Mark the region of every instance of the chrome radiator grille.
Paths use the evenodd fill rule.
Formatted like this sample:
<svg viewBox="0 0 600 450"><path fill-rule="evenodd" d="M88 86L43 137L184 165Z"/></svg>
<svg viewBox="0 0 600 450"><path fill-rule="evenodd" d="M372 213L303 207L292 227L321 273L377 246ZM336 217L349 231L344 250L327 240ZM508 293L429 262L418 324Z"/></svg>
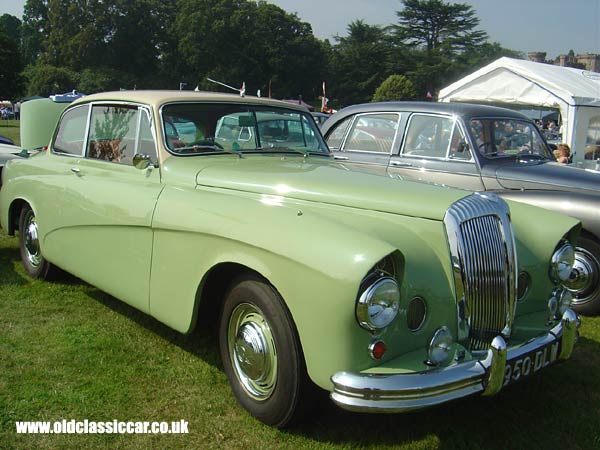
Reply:
<svg viewBox="0 0 600 450"><path fill-rule="evenodd" d="M476 193L453 204L449 209L444 220L448 237L452 259L458 306L459 332L459 340L471 350L486 350L494 337L500 334L509 335L514 313L515 298L516 260L513 236L508 207L505 202L493 194L480 194Z"/></svg>

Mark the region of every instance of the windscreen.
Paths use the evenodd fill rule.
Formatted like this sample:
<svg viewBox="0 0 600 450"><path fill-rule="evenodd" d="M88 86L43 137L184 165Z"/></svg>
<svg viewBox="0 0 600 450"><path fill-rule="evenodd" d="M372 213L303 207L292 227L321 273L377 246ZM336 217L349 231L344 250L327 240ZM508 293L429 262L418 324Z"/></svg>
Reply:
<svg viewBox="0 0 600 450"><path fill-rule="evenodd" d="M162 108L162 118L165 140L168 150L176 155L241 152L294 152L330 154L311 116L297 110L225 103L176 103L167 105Z"/></svg>
<svg viewBox="0 0 600 450"><path fill-rule="evenodd" d="M473 141L474 141L478 152L487 158L502 158L520 155L532 155L539 158L546 159L553 159L553 157L541 136L537 127L534 123L511 118L491 118L487 119L472 119L469 126Z"/></svg>

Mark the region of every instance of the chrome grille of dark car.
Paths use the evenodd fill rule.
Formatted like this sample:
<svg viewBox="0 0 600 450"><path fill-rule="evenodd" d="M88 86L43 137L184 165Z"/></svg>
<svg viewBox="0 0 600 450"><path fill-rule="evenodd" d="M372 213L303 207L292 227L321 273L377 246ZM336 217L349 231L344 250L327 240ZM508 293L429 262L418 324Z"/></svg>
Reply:
<svg viewBox="0 0 600 450"><path fill-rule="evenodd" d="M514 247L514 241L508 207L505 202L493 194L475 194L458 201L450 207L444 220L451 250L458 306L459 324L459 332L463 333L458 339L471 350L486 350L494 337L500 334L509 334L514 312L516 259Z"/></svg>

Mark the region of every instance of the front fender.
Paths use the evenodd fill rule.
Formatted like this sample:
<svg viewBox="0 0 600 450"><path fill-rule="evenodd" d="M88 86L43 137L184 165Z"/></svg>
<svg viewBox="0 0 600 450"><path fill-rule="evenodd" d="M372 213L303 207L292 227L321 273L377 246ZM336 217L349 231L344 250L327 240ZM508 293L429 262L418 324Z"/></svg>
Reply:
<svg viewBox="0 0 600 450"><path fill-rule="evenodd" d="M591 193L560 191L536 190L511 190L509 191L497 191L496 193L505 199L528 204L568 215L581 221L583 229L594 235L599 242L600 240L600 195Z"/></svg>
<svg viewBox="0 0 600 450"><path fill-rule="evenodd" d="M324 388L330 388L330 376L338 370L361 370L375 365L367 350L374 337L358 325L355 316L355 304L360 282L376 262L393 252L399 263L402 302L399 316L381 336L389 343L385 360L425 346L436 328L443 324L456 329L456 309L451 287L447 245L441 222L322 204L210 188L186 189L166 187L160 196L153 221L154 236L151 281L150 314L181 332L188 332L192 324L198 285L210 269L221 263L236 263L247 267L262 275L278 290L290 311L297 329L311 379ZM431 311L426 322L417 333L406 330L406 310L408 301L416 295L425 296Z"/></svg>

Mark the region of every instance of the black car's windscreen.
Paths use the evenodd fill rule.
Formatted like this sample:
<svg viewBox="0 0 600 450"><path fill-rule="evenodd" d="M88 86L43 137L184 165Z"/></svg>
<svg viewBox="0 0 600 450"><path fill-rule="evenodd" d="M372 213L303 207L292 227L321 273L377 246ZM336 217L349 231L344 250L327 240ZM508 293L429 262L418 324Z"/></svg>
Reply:
<svg viewBox="0 0 600 450"><path fill-rule="evenodd" d="M162 119L166 144L170 152L179 155L232 152L257 152L280 151L329 153L326 145L311 116L302 112L280 108L219 103L176 103L165 105L162 109Z"/></svg>
<svg viewBox="0 0 600 450"><path fill-rule="evenodd" d="M535 124L531 122L508 118L492 118L488 119L472 119L469 124L470 132L480 154L487 158L497 158L508 157L518 155L534 155L541 158L548 159L553 159L552 155L541 136Z"/></svg>

